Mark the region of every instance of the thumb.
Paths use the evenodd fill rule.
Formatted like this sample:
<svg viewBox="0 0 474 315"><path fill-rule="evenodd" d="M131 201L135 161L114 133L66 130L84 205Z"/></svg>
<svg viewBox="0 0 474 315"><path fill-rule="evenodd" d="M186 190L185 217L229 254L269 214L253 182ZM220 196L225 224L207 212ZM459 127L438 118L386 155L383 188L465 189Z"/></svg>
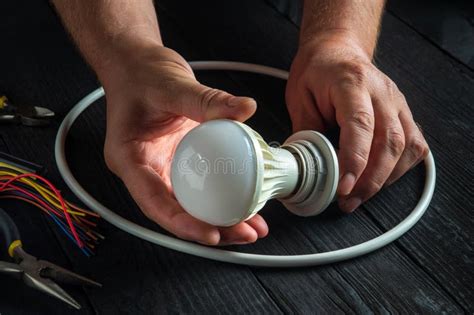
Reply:
<svg viewBox="0 0 474 315"><path fill-rule="evenodd" d="M222 118L231 119L243 122L252 116L256 110L256 102L253 98L240 96L234 96L224 91L208 87L197 82L195 82L186 87L184 92L178 98L179 106L174 107L174 113L180 115L185 116L195 121L202 122L209 120Z"/></svg>

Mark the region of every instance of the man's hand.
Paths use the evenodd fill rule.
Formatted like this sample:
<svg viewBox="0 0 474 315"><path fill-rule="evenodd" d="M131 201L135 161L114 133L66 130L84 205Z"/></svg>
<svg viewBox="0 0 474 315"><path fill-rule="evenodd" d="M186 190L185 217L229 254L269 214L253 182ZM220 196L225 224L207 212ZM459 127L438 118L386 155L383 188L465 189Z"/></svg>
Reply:
<svg viewBox="0 0 474 315"><path fill-rule="evenodd" d="M152 0L52 0L62 19L86 59L95 71L104 87L107 101L107 131L104 151L107 164L112 171L121 178L142 210L148 217L179 237L209 245L241 244L253 242L268 233L268 228L261 216L257 215L245 222L226 228L211 226L192 217L183 210L174 198L170 181L170 166L176 146L186 133L201 122L217 118L226 118L244 121L254 113L257 105L253 99L245 97L236 97L224 92L201 85L195 78L191 68L183 58L175 52L163 47L159 27Z"/></svg>
<svg viewBox="0 0 474 315"><path fill-rule="evenodd" d="M185 134L200 122L217 118L226 118L244 121L254 113L256 106L254 99L243 97L236 97L220 90L212 89L197 82L190 67L184 59L172 50L162 47L152 47L137 51L118 67L111 67L102 77L107 99L107 129L105 147L105 156L107 164L112 171L122 179L133 197L145 214L164 228L182 238L212 245L240 244L253 242L268 233L268 228L262 217L257 215L247 221L228 228L218 228L193 218L180 207L173 195L170 182L170 166L176 146Z"/></svg>
<svg viewBox="0 0 474 315"><path fill-rule="evenodd" d="M375 194L386 184L391 184L428 155L428 146L422 134L414 121L404 96L390 79L372 64L371 57L352 35L337 31L302 42L292 65L286 92L286 99L294 130L314 129L322 131L327 127L339 125L341 129L338 155L341 175L338 190L340 208L348 212L352 211Z"/></svg>

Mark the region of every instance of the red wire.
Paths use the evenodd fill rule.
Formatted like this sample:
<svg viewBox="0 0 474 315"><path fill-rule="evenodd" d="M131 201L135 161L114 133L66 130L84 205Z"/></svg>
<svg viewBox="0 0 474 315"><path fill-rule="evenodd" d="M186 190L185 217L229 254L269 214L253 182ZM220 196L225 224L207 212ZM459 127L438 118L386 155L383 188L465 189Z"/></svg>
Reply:
<svg viewBox="0 0 474 315"><path fill-rule="evenodd" d="M41 205L30 199L15 195L11 195L5 194L7 195L0 195L0 199L16 199L21 200L34 205L46 213L50 215L50 212L45 208Z"/></svg>
<svg viewBox="0 0 474 315"><path fill-rule="evenodd" d="M12 184L7 185L13 189L10 190L14 191L18 191L32 198L39 203L49 211L52 212L62 219L63 215L52 208L45 202L35 195L30 192ZM11 189L3 189L3 191L8 191Z"/></svg>
<svg viewBox="0 0 474 315"><path fill-rule="evenodd" d="M20 196L14 195L0 195L0 199L17 199L31 204L37 207L46 213L46 214L51 215L51 213L46 209L42 206L34 201L31 200ZM96 237L92 237L90 233L88 231L84 231L84 233L88 235L91 239L93 241L97 241L97 239ZM95 247L94 245L88 242L84 242L92 251Z"/></svg>
<svg viewBox="0 0 474 315"><path fill-rule="evenodd" d="M55 194L58 198L61 204L61 206L64 212L65 217L78 246L81 248L84 246L78 235L76 230L73 224L70 216L67 211L67 207L65 202L62 196L58 190L46 179L36 174L32 173L24 173L26 174L21 174L11 178L0 186L0 192L2 191L9 185L13 182L25 177L29 177L36 178L44 182Z"/></svg>
<svg viewBox="0 0 474 315"><path fill-rule="evenodd" d="M86 209L80 207L73 203L66 200L65 199L65 203L71 208L80 212L82 212L88 215L99 218L100 216L100 215L94 212L86 210ZM6 180L11 178L13 176L9 175L7 176L0 176L0 180ZM36 182L36 185L38 185L44 188L46 188L44 185L44 184Z"/></svg>

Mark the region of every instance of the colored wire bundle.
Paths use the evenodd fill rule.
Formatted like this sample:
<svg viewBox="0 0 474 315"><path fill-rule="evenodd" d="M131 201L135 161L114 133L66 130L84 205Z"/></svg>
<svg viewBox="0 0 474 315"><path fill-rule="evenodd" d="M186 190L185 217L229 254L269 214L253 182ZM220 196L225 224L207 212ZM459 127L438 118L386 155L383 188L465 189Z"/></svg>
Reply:
<svg viewBox="0 0 474 315"><path fill-rule="evenodd" d="M65 235L79 247L84 254L88 257L92 255L93 251L99 240L105 238L93 229L96 227L95 220L99 218L99 214L83 209L72 203L64 200L59 190L46 179L34 173L30 173L20 168L5 162L0 161L0 199L14 199L23 201L33 205L40 209L54 221Z"/></svg>

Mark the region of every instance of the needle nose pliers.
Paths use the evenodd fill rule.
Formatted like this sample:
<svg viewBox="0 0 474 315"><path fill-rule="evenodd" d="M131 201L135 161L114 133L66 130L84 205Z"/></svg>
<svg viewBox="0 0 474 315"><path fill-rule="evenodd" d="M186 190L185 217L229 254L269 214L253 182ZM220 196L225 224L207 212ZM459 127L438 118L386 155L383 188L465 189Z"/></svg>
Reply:
<svg viewBox="0 0 474 315"><path fill-rule="evenodd" d="M13 259L14 263L10 262L0 261L0 273L5 273L23 280L27 285L59 299L77 309L81 308L80 304L75 300L58 285L54 281L75 285L82 285L96 287L101 287L101 284L46 261L40 260L29 254L23 249L19 231L16 225L9 215L4 210L0 208L0 239L3 238L5 242L3 249L7 251L9 256Z"/></svg>
<svg viewBox="0 0 474 315"><path fill-rule="evenodd" d="M18 106L13 104L8 100L6 96L0 94L0 123L16 123L21 124L27 126L43 126L48 125L55 115L54 112L44 107L34 106Z"/></svg>

